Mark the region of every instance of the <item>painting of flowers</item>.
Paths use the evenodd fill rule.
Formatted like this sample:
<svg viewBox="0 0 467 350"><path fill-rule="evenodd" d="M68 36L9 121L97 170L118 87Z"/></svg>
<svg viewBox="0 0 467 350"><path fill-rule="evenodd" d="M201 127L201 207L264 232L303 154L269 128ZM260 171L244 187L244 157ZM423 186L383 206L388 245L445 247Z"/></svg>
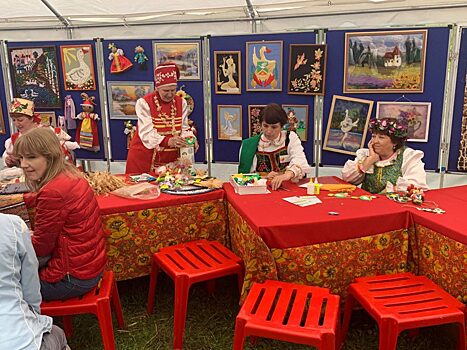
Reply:
<svg viewBox="0 0 467 350"><path fill-rule="evenodd" d="M329 117L323 146L323 150L333 151L334 152L355 155L357 150L363 147L368 127L369 118L370 118L373 105L373 101L334 95Z"/></svg>
<svg viewBox="0 0 467 350"><path fill-rule="evenodd" d="M288 121L283 128L284 130L293 131L298 135L301 141L307 141L308 127L308 105L282 105L282 107L286 112Z"/></svg>
<svg viewBox="0 0 467 350"><path fill-rule="evenodd" d="M424 78L427 37L427 30L410 30L408 31L355 32L345 34L344 85L344 93L383 93L422 93L424 88Z"/></svg>
<svg viewBox="0 0 467 350"><path fill-rule="evenodd" d="M324 95L325 79L326 59L327 45L303 44L291 44L289 50L290 55L289 64L288 94L307 95Z"/></svg>
<svg viewBox="0 0 467 350"><path fill-rule="evenodd" d="M261 133L261 124L259 118L261 111L267 106L265 105L249 105L248 108L249 133L249 137L251 137Z"/></svg>
<svg viewBox="0 0 467 350"><path fill-rule="evenodd" d="M246 71L247 69L246 75L247 79L246 86L247 91L282 91L282 53L283 41L257 41L255 42L246 42Z"/></svg>
<svg viewBox="0 0 467 350"><path fill-rule="evenodd" d="M56 50L54 46L47 46L44 47L9 48L10 68L13 85L13 97L19 97L31 100L35 102L35 108L60 108L62 105L60 97L60 92L58 78L57 61Z"/></svg>
<svg viewBox="0 0 467 350"><path fill-rule="evenodd" d="M60 46L63 75L65 82L65 90L96 90L96 85L93 60L92 51L92 46L89 44L84 44L82 45L64 45Z"/></svg>
<svg viewBox="0 0 467 350"><path fill-rule="evenodd" d="M376 118L388 118L401 119L405 120L408 126L408 137L407 141L416 142L428 142L428 137L430 120L431 106L431 102L377 102Z"/></svg>

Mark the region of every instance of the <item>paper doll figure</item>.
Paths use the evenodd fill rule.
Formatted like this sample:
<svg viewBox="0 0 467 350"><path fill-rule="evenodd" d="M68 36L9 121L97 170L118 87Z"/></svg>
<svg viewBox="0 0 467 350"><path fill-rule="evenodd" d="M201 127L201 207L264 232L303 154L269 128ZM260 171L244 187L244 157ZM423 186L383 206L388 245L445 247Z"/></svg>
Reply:
<svg viewBox="0 0 467 350"><path fill-rule="evenodd" d="M72 130L76 129L76 123L75 119L76 119L75 105L71 95L67 95L65 98L64 109L64 115L67 126L66 129L68 130Z"/></svg>
<svg viewBox="0 0 467 350"><path fill-rule="evenodd" d="M125 129L124 130L124 134L127 135L127 149L129 149L133 137L136 131L136 126L132 124L133 123L129 120L124 122Z"/></svg>
<svg viewBox="0 0 467 350"><path fill-rule="evenodd" d="M97 152L100 150L99 140L98 135L97 120L99 120L98 114L94 113L94 107L95 103L93 102L95 98L94 96L90 97L85 93L81 93L81 97L83 98L83 103L80 104L82 108L82 112L75 117L81 121L76 132L76 139L81 148L92 151Z"/></svg>
<svg viewBox="0 0 467 350"><path fill-rule="evenodd" d="M127 58L124 55L124 53L122 49L118 49L115 45L114 43L110 43L108 47L111 51L109 55L109 60L113 61L112 62L110 69L110 73L121 73L127 70L133 66L132 62Z"/></svg>
<svg viewBox="0 0 467 350"><path fill-rule="evenodd" d="M349 112L347 108L345 111L345 116L343 120L341 121L340 126L343 136L340 142L341 145L343 145L345 140L348 136L349 133L352 129L353 128L358 126L358 119L354 121L351 120L353 119L349 116Z"/></svg>
<svg viewBox="0 0 467 350"><path fill-rule="evenodd" d="M148 58L144 52L144 48L142 46L139 46L135 47L135 53L134 60L139 66L141 70L147 70L147 64Z"/></svg>

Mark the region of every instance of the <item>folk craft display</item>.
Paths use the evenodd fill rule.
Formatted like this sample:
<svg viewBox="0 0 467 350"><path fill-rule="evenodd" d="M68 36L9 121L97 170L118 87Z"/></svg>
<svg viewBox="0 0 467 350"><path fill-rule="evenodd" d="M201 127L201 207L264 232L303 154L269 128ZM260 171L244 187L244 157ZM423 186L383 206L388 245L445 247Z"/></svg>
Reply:
<svg viewBox="0 0 467 350"><path fill-rule="evenodd" d="M71 95L67 95L65 98L64 115L66 123L66 129L68 130L72 130L76 129L76 120L75 115L76 117L76 111L74 102Z"/></svg>
<svg viewBox="0 0 467 350"><path fill-rule="evenodd" d="M249 137L251 137L261 133L261 124L259 120L259 116L261 112L266 106L267 105L249 105L248 108Z"/></svg>
<svg viewBox="0 0 467 350"><path fill-rule="evenodd" d="M137 119L135 107L136 101L154 90L154 82L121 81L107 81L107 88L109 108L109 113L110 119Z"/></svg>
<svg viewBox="0 0 467 350"><path fill-rule="evenodd" d="M466 80L466 84L464 87L463 103L462 116L461 131L459 146L459 154L457 162L457 169L463 171L467 171L467 75L465 75Z"/></svg>
<svg viewBox="0 0 467 350"><path fill-rule="evenodd" d="M41 111L36 113L37 115L40 119L40 125L49 127L50 126L55 127L57 126L56 115L54 111L49 111L45 112Z"/></svg>
<svg viewBox="0 0 467 350"><path fill-rule="evenodd" d="M111 51L108 58L111 62L112 61L110 69L110 73L121 73L129 69L133 66L133 63L126 57L125 56L123 50L116 47L115 43L110 43L107 48L111 50Z"/></svg>
<svg viewBox="0 0 467 350"><path fill-rule="evenodd" d="M327 45L318 44L291 44L289 47L289 69L288 90L288 94L309 95L324 95Z"/></svg>
<svg viewBox="0 0 467 350"><path fill-rule="evenodd" d="M329 117L323 146L323 150L333 151L334 152L355 155L357 150L363 147L365 140L368 127L369 118L370 118L373 105L373 101L334 95Z"/></svg>
<svg viewBox="0 0 467 350"><path fill-rule="evenodd" d="M10 68L13 86L13 96L34 101L35 108L61 108L61 103L58 76L56 50L54 46L45 46L43 47L9 48L10 64Z"/></svg>
<svg viewBox="0 0 467 350"><path fill-rule="evenodd" d="M96 84L92 52L92 46L89 44L84 44L82 45L64 45L60 46L61 57L63 76L65 80L64 85L65 90L96 90Z"/></svg>
<svg viewBox="0 0 467 350"><path fill-rule="evenodd" d="M391 31L369 32L354 32L345 34L344 85L344 93L398 93L402 92L409 93L423 93L426 49L428 30Z"/></svg>
<svg viewBox="0 0 467 350"><path fill-rule="evenodd" d="M284 125L283 129L285 130L292 131L296 132L302 142L307 141L308 127L308 105L282 105L282 108L286 111L288 122Z"/></svg>
<svg viewBox="0 0 467 350"><path fill-rule="evenodd" d="M246 42L246 53L247 57L246 62L247 91L282 91L282 53L283 41L255 41L253 42Z"/></svg>
<svg viewBox="0 0 467 350"><path fill-rule="evenodd" d="M241 51L214 51L215 83L215 94L241 94Z"/></svg>
<svg viewBox="0 0 467 350"><path fill-rule="evenodd" d="M85 93L81 93L82 100L84 101L80 104L83 111L76 116L76 120L77 119L81 120L76 132L76 140L80 146L81 149L97 152L100 150L99 140L98 135L97 120L99 120L98 114L94 113L94 96L89 96Z"/></svg>
<svg viewBox="0 0 467 350"><path fill-rule="evenodd" d="M192 96L185 91L184 90L185 85L182 85L176 93L176 94L187 102L187 117L191 115L195 107L194 98L193 100Z"/></svg>
<svg viewBox="0 0 467 350"><path fill-rule="evenodd" d="M128 120L124 122L124 131L123 131L126 136L127 140L126 144L126 148L129 149L131 144L131 142L135 134L136 130L136 126L132 124L132 120Z"/></svg>
<svg viewBox="0 0 467 350"><path fill-rule="evenodd" d="M242 141L242 105L218 105L217 108L218 137L219 140L223 140Z"/></svg>
<svg viewBox="0 0 467 350"><path fill-rule="evenodd" d="M147 70L147 64L148 58L144 52L145 52L144 48L141 46L139 45L135 47L134 52L135 52L134 61L138 64L140 69L143 70Z"/></svg>

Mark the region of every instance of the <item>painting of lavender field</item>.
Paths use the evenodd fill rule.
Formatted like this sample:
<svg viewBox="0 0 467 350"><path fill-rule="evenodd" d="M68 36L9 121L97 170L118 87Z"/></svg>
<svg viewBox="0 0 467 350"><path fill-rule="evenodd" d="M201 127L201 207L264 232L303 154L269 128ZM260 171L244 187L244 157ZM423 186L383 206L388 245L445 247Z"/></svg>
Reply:
<svg viewBox="0 0 467 350"><path fill-rule="evenodd" d="M423 93L426 48L427 38L427 30L411 30L409 31L354 32L345 34L344 87L344 93L360 93L364 92L375 93L383 92L390 93Z"/></svg>
<svg viewBox="0 0 467 350"><path fill-rule="evenodd" d="M324 150L353 155L356 155L356 151L363 146L366 136L369 120L374 102L373 101L334 95L329 116L323 147Z"/></svg>

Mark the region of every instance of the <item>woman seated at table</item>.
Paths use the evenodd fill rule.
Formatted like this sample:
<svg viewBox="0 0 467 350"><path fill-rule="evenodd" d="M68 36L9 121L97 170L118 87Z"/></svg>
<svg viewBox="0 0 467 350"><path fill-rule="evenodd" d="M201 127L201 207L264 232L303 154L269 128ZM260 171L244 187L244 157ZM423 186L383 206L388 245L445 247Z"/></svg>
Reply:
<svg viewBox="0 0 467 350"><path fill-rule="evenodd" d="M368 148L360 149L356 152L356 156L355 160L347 160L342 171L342 178L346 181L356 185L362 184L362 189L372 193L381 193L388 192L405 191L411 183L415 186L424 190L428 189L424 167L422 160L424 152L410 148L405 145L408 133L406 121L399 119L382 118L370 120L369 130L373 134L368 144Z"/></svg>
<svg viewBox="0 0 467 350"><path fill-rule="evenodd" d="M75 167L65 160L58 140L53 131L48 128L37 128L30 131L17 140L14 147L14 154L19 160L29 186L34 193L29 197L24 196L27 207L35 207L35 223L32 238L33 246L38 258L51 257L39 271L42 297L47 300L65 299L84 294L97 285L106 263L105 242L98 205L93 192L88 183Z"/></svg>
<svg viewBox="0 0 467 350"><path fill-rule="evenodd" d="M272 103L266 106L261 112L259 117L261 125L261 133L243 141L240 151L240 161L238 171L240 173L247 173L254 172L267 173L267 179L271 181L271 186L274 191L281 186L282 182L291 180L295 182L303 178L311 169L308 163L300 140L297 134L293 131L281 130L288 121L286 113L280 105Z"/></svg>
<svg viewBox="0 0 467 350"><path fill-rule="evenodd" d="M3 161L5 166L10 167L19 166L19 161L13 155L13 148L16 141L20 136L33 129L39 126L40 122L40 118L34 113L34 102L26 99L19 98L15 98L12 102L9 109L9 115L12 120L17 132L12 134L11 137L6 140L4 145L5 149L3 156Z"/></svg>

